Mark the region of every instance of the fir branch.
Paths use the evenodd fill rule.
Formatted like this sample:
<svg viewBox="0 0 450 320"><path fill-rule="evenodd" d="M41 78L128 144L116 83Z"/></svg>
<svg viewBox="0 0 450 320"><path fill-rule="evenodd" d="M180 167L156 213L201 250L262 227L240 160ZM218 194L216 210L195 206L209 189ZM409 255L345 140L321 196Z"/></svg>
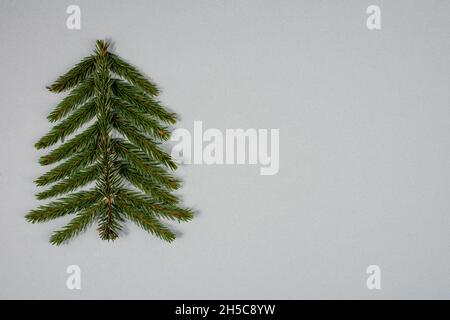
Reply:
<svg viewBox="0 0 450 320"><path fill-rule="evenodd" d="M159 94L159 90L157 86L146 78L143 74L140 73L138 69L124 60L120 57L112 53L108 53L108 61L112 72L125 79L132 84L137 86L151 96L155 96Z"/></svg>
<svg viewBox="0 0 450 320"><path fill-rule="evenodd" d="M178 167L172 159L171 159L170 155L165 152L158 147L156 142L153 141L149 138L139 133L137 129L132 125L123 120L116 117L113 123L114 128L120 133L125 136L128 140L140 148L145 151L155 160L160 162L169 168L174 170Z"/></svg>
<svg viewBox="0 0 450 320"><path fill-rule="evenodd" d="M176 123L177 119L177 114L169 112L164 109L159 102L155 100L137 87L131 85L122 80L118 79L114 79L111 88L114 96L130 104L136 108L141 111L157 118L167 123L172 124Z"/></svg>
<svg viewBox="0 0 450 320"><path fill-rule="evenodd" d="M150 159L147 154L135 146L130 143L126 143L121 139L114 139L113 144L114 151L124 160L121 165L130 166L137 170L140 174L151 177L155 181L172 190L180 188L180 181L167 172L156 162Z"/></svg>
<svg viewBox="0 0 450 320"><path fill-rule="evenodd" d="M139 129L146 133L151 134L152 136L161 140L166 140L170 138L170 133L166 127L161 126L158 122L151 118L141 111L138 110L132 106L119 99L114 98L112 104L115 110L125 119L134 125Z"/></svg>
<svg viewBox="0 0 450 320"><path fill-rule="evenodd" d="M121 188L121 183L122 179L117 173L117 176L113 175L108 177L107 179L116 180L117 184L105 193L105 186L108 186L106 190L110 187L107 182L101 179L97 183L97 187L103 196L103 200L105 204L105 208L99 216L98 225L97 232L98 230L101 240L114 240L119 237L119 233L122 229L121 222L125 221L120 215L120 211L116 209L115 200L115 192ZM113 180L112 184L116 183ZM100 185L104 184L104 186Z"/></svg>
<svg viewBox="0 0 450 320"><path fill-rule="evenodd" d="M94 82L92 77L89 77L72 91L68 96L63 99L47 117L50 122L54 122L64 117L72 111L92 97L94 93Z"/></svg>
<svg viewBox="0 0 450 320"><path fill-rule="evenodd" d="M64 228L58 231L54 232L50 239L50 243L58 246L66 242L82 232L90 225L94 222L97 215L100 210L103 206L103 204L97 204L96 206L83 210L76 215Z"/></svg>
<svg viewBox="0 0 450 320"><path fill-rule="evenodd" d="M58 142L58 140L64 141L64 138L72 133L84 124L91 120L95 115L97 111L96 105L94 101L89 101L79 108L72 114L59 124L53 127L51 131L40 139L35 145L36 148L39 149L48 147Z"/></svg>
<svg viewBox="0 0 450 320"><path fill-rule="evenodd" d="M120 174L120 169L118 165L118 157L115 152L111 145L111 148L108 148L106 153L99 155L97 159L97 164L100 169L97 178L97 189L103 194L105 198L110 197L114 197L115 193L121 188L122 184L122 177ZM100 145L100 149L102 148Z"/></svg>
<svg viewBox="0 0 450 320"><path fill-rule="evenodd" d="M84 168L95 160L96 153L95 149L87 149L75 155L69 159L65 162L57 166L35 180L36 186L43 186L60 180L71 175L79 170Z"/></svg>
<svg viewBox="0 0 450 320"><path fill-rule="evenodd" d="M158 217L168 219L174 221L183 222L190 221L193 217L193 213L190 209L181 208L175 205L171 204L163 204L160 202L156 201L145 195L134 191L124 189L120 191L118 198L117 203L121 203L123 202L132 207L137 209L145 215Z"/></svg>
<svg viewBox="0 0 450 320"><path fill-rule="evenodd" d="M41 200L71 192L94 181L97 177L98 173L98 169L96 166L92 166L76 172L57 184L53 185L51 188L45 191L41 192L36 195L37 199Z"/></svg>
<svg viewBox="0 0 450 320"><path fill-rule="evenodd" d="M98 115L100 135L99 143L98 147L100 151L97 163L101 168L101 172L97 180L97 188L103 195L106 206L99 219L98 230L101 239L106 240L114 240L119 236L119 232L121 228L117 218L116 210L114 210L114 195L116 191L121 185L121 178L115 165L116 156L113 151L111 144L112 115L111 108L111 84L110 73L108 69L107 55L108 43L97 41L97 64L98 70L94 79L95 83L96 98L99 106L99 115Z"/></svg>
<svg viewBox="0 0 450 320"><path fill-rule="evenodd" d="M160 186L152 179L148 177L140 175L138 171L130 167L126 168L125 165L120 172L123 177L133 185L137 188L149 195L156 200L163 203L168 204L178 204L178 198L169 192L164 188Z"/></svg>
<svg viewBox="0 0 450 320"><path fill-rule="evenodd" d="M91 55L86 57L65 74L59 77L51 86L47 87L51 92L59 93L67 90L72 88L82 82L86 79L94 72L95 68L95 56Z"/></svg>
<svg viewBox="0 0 450 320"><path fill-rule="evenodd" d="M113 202L113 198L105 198L106 205L104 209L99 217L97 230L102 240L109 240L113 241L119 237L119 234L122 229L121 223L123 219L120 215L120 210L118 210L116 205Z"/></svg>
<svg viewBox="0 0 450 320"><path fill-rule="evenodd" d="M52 202L46 205L42 205L35 209L30 211L26 216L27 220L32 223L39 223L44 222L58 218L66 215L71 214L90 207L96 203L101 197L100 193L95 190L88 191L81 191L77 193L71 194L65 197L58 200Z"/></svg>
<svg viewBox="0 0 450 320"><path fill-rule="evenodd" d="M83 150L87 148L92 148L96 143L99 132L99 128L96 122L83 132L77 135L71 139L50 152L49 154L40 158L39 163L42 165L48 165L62 160L69 157L74 154Z"/></svg>
<svg viewBox="0 0 450 320"><path fill-rule="evenodd" d="M143 229L152 234L166 241L171 242L175 240L176 236L169 228L165 226L160 222L153 216L143 214L142 212L125 203L121 202L121 208L123 213L132 221Z"/></svg>
<svg viewBox="0 0 450 320"><path fill-rule="evenodd" d="M95 52L97 56L104 56L107 54L110 43L108 41L104 40L96 40L96 47Z"/></svg>

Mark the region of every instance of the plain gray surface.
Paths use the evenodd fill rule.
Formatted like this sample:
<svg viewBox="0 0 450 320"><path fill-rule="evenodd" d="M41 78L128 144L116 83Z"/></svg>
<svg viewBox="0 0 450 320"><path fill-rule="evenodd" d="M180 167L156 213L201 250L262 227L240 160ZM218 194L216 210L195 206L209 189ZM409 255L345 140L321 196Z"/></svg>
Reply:
<svg viewBox="0 0 450 320"><path fill-rule="evenodd" d="M166 1L0 1L0 108L1 157L0 162L0 298L87 298L208 299L224 298L281 299L318 298L450 298L450 237L449 233L450 187L450 92L449 88L450 24L450 1L316 1ZM177 172L186 181L181 192L186 204L200 211L192 222L173 226L183 235L172 244L166 244L128 223L128 233L113 243L100 241L94 227L64 247L52 247L47 241L52 231L65 224L68 218L37 226L25 222L24 215L39 204L33 180L46 170L36 162L44 152L37 152L32 145L51 128L45 117L63 96L49 93L44 87L93 50L95 39L108 37L114 41L116 52L150 75L163 89L162 101L181 115L179 126L191 129L195 120L202 120L205 128L280 128L280 172L274 176L260 176L258 166L224 166L186 165ZM66 7L72 3L81 6L82 26L80 32L66 29ZM369 31L366 27L366 8L375 3L382 9L382 31ZM66 266L77 263L82 269L82 290L66 289ZM366 266L375 264L382 268L382 289L371 291L366 288Z"/></svg>

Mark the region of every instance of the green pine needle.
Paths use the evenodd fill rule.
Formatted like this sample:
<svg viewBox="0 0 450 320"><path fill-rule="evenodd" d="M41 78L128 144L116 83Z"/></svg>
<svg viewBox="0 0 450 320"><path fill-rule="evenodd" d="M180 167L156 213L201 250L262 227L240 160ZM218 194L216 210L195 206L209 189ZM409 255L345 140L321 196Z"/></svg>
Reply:
<svg viewBox="0 0 450 320"><path fill-rule="evenodd" d="M56 122L64 117L79 106L81 105L94 95L94 86L95 84L93 76L85 80L72 91L67 97L63 99L47 117L50 122Z"/></svg>
<svg viewBox="0 0 450 320"><path fill-rule="evenodd" d="M112 84L111 88L113 92L116 97L133 106L137 109L163 121L167 123L172 124L176 123L177 119L177 115L175 113L169 112L157 101L143 91L136 87L122 80L115 79Z"/></svg>
<svg viewBox="0 0 450 320"><path fill-rule="evenodd" d="M178 167L172 159L171 159L170 155L165 152L158 147L158 145L149 138L142 134L131 124L123 120L115 120L113 124L115 129L126 137L132 143L148 153L150 157L157 161L174 170Z"/></svg>
<svg viewBox="0 0 450 320"><path fill-rule="evenodd" d="M169 228L165 226L154 216L145 214L132 206L124 203L122 209L123 213L131 220L139 226L150 233L166 241L171 242L175 240L176 236Z"/></svg>
<svg viewBox="0 0 450 320"><path fill-rule="evenodd" d="M67 158L76 153L79 153L80 151L90 147L92 148L95 143L100 131L98 123L95 123L83 132L77 135L68 141L64 143L49 153L48 155L41 157L39 161L41 165L49 165ZM40 148L40 144L36 147Z"/></svg>
<svg viewBox="0 0 450 320"><path fill-rule="evenodd" d="M146 176L140 175L138 171L131 167L126 168L124 165L121 169L121 175L134 186L155 199L165 204L177 204L179 200L178 198L165 188L159 185L152 179Z"/></svg>
<svg viewBox="0 0 450 320"><path fill-rule="evenodd" d="M144 112L137 110L133 106L125 104L124 102L118 99L114 99L112 104L115 111L121 115L124 119L132 124L137 128L143 132L151 135L151 136L160 140L166 140L170 138L170 133L166 127L159 124L158 121L146 115Z"/></svg>
<svg viewBox="0 0 450 320"><path fill-rule="evenodd" d="M38 141L34 146L38 149L46 148L53 145L59 141L63 141L65 137L72 133L84 124L91 120L96 114L97 110L94 100L86 103L58 125L54 126L52 130Z"/></svg>
<svg viewBox="0 0 450 320"><path fill-rule="evenodd" d="M67 90L72 88L80 83L90 76L95 70L95 56L92 55L85 58L79 63L65 74L59 77L51 86L47 87L51 92L59 93Z"/></svg>
<svg viewBox="0 0 450 320"><path fill-rule="evenodd" d="M82 232L90 225L94 222L96 217L102 206L97 204L97 205L85 209L76 214L76 217L71 220L64 228L58 231L54 232L50 239L50 243L58 246L66 242L77 235Z"/></svg>
<svg viewBox="0 0 450 320"><path fill-rule="evenodd" d="M92 166L85 169L83 169L74 173L67 178L60 182L54 185L49 189L45 191L41 192L36 195L37 199L41 200L49 198L68 193L86 185L92 182L97 178L98 174L98 169L96 166Z"/></svg>
<svg viewBox="0 0 450 320"><path fill-rule="evenodd" d="M139 70L118 56L110 52L108 57L111 69L114 73L130 82L132 84L137 86L148 94L152 96L156 96L159 94L159 90L157 86L140 73Z"/></svg>
<svg viewBox="0 0 450 320"><path fill-rule="evenodd" d="M95 161L96 151L92 149L88 149L75 155L68 160L55 167L46 173L35 180L36 186L44 186L56 182L73 174L84 168L90 164Z"/></svg>
<svg viewBox="0 0 450 320"><path fill-rule="evenodd" d="M148 154L132 144L116 138L113 142L113 148L122 160L122 164L132 167L138 171L142 176L148 176L155 181L171 190L177 190L180 186L181 182L169 173L156 162L149 157Z"/></svg>
<svg viewBox="0 0 450 320"><path fill-rule="evenodd" d="M128 190L122 190L120 193L119 203L123 202L137 209L141 212L145 214L158 217L180 222L185 221L190 221L193 217L193 212L189 209L182 208L177 206L173 204L164 204L160 202L156 201L150 197L134 191Z"/></svg>
<svg viewBox="0 0 450 320"><path fill-rule="evenodd" d="M39 223L44 222L64 216L90 207L100 200L101 196L97 190L91 190L89 191L81 191L77 193L71 194L63 198L54 201L46 205L42 205L35 209L31 211L26 216L27 220L32 223Z"/></svg>

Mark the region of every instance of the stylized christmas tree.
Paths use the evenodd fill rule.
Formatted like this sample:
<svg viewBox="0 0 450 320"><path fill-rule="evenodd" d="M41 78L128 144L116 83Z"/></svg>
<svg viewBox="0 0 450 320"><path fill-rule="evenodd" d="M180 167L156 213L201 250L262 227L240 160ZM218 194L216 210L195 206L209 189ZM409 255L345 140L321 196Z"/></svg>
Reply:
<svg viewBox="0 0 450 320"><path fill-rule="evenodd" d="M192 210L179 207L179 198L172 192L180 186L180 181L171 175L168 169L173 170L177 167L168 153L161 149L161 143L171 137L168 126L176 122L177 115L166 110L155 98L159 93L158 88L133 66L108 50L109 42L97 40L95 53L85 58L48 88L52 92L59 93L71 89L70 94L65 97L47 117L50 122L60 122L35 144L37 149L47 148L57 143L62 143L40 159L40 165L58 164L35 181L38 186L52 185L49 189L37 194L38 199L63 196L30 212L25 217L34 224L73 214L73 219L64 227L50 237L51 244L60 245L78 234L96 222L101 239L113 240L118 237L125 221L130 220L149 232L169 242L175 239L175 234L160 220L187 221L192 218ZM64 139L79 129L83 132L75 134L68 142Z"/></svg>

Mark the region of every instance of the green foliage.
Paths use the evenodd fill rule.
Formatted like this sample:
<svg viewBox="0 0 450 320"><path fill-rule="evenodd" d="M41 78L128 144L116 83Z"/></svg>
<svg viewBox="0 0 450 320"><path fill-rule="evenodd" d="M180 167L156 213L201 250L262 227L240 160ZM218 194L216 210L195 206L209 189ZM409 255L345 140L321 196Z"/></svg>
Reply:
<svg viewBox="0 0 450 320"><path fill-rule="evenodd" d="M112 72L125 79L129 81L133 85L137 86L148 94L152 96L156 96L159 94L159 90L156 85L151 82L144 76L133 66L122 59L113 53L109 53L108 60Z"/></svg>
<svg viewBox="0 0 450 320"><path fill-rule="evenodd" d="M80 210L88 208L97 202L101 198L101 194L96 190L91 190L89 191L81 191L77 193L71 194L65 197L55 201L51 202L46 205L42 205L35 209L29 212L26 217L29 222L33 223L44 222L70 214L74 213Z"/></svg>
<svg viewBox="0 0 450 320"><path fill-rule="evenodd" d="M95 53L85 58L65 74L59 77L48 89L56 93L72 90L48 116L50 122L60 121L34 145L39 149L46 148L61 143L39 160L41 165L57 164L35 181L38 186L51 186L35 195L40 200L56 197L60 198L30 211L25 218L32 223L39 223L70 215L75 215L68 224L51 236L50 242L55 245L64 244L96 222L100 238L104 240L114 240L119 237L125 221L130 220L148 232L168 242L175 240L175 234L160 219L182 222L192 220L193 212L178 205L180 199L172 192L180 187L180 182L168 170L176 170L176 164L159 144L171 137L167 124L175 124L177 115L168 111L155 98L159 93L158 88L136 68L115 54L108 51L108 42L97 40ZM81 132L74 133L93 120L95 121ZM78 190L88 185L93 185L89 190ZM66 138L74 134L72 138L65 142Z"/></svg>
<svg viewBox="0 0 450 320"><path fill-rule="evenodd" d="M167 127L160 125L157 120L153 119L145 114L144 112L137 110L133 106L125 104L124 102L117 99L114 99L112 103L115 112L143 132L148 134L157 139L162 140L166 140L171 136L167 128Z"/></svg>
<svg viewBox="0 0 450 320"><path fill-rule="evenodd" d="M129 104L137 109L163 121L170 124L174 124L176 122L177 118L176 114L169 112L162 107L160 103L147 94L139 88L128 83L122 80L115 79L112 84L111 88L114 94L121 99L126 103Z"/></svg>
<svg viewBox="0 0 450 320"><path fill-rule="evenodd" d="M59 141L63 141L65 137L72 133L84 124L92 119L96 114L97 109L94 100L86 103L58 125L54 126L52 130L46 135L39 140L34 146L38 149L45 148L51 146Z"/></svg>
<svg viewBox="0 0 450 320"><path fill-rule="evenodd" d="M137 170L129 166L123 166L120 171L120 174L127 180L136 187L152 197L157 200L169 204L174 204L178 203L178 198L165 188L157 184L154 180L147 176L141 176Z"/></svg>
<svg viewBox="0 0 450 320"><path fill-rule="evenodd" d="M130 143L125 142L121 139L116 138L113 142L113 147L118 156L122 159L121 163L124 168L132 167L138 171L142 176L146 176L160 184L172 190L177 190L180 186L180 181L178 180L165 170L155 161L150 158L149 155L137 147Z"/></svg>
<svg viewBox="0 0 450 320"><path fill-rule="evenodd" d="M138 209L145 215L151 216L155 216L166 219L181 222L186 221L190 221L193 216L193 212L189 209L181 208L173 204L162 203L151 198L147 196L137 192L129 190L121 190L120 193L121 197L119 199L119 203L125 203L133 207Z"/></svg>
<svg viewBox="0 0 450 320"><path fill-rule="evenodd" d="M41 157L39 161L41 165L47 165L52 164L67 158L74 154L78 153L83 150L90 149L94 148L98 137L100 133L99 123L97 122L88 128L88 129L69 140L53 150L45 156ZM41 146L37 143L36 147L38 150Z"/></svg>
<svg viewBox="0 0 450 320"><path fill-rule="evenodd" d="M41 192L36 195L37 199L41 200L60 195L65 194L88 184L96 179L98 175L98 168L94 165L78 171L70 175L69 177L58 183L53 185L51 188L45 191Z"/></svg>
<svg viewBox="0 0 450 320"><path fill-rule="evenodd" d="M75 155L68 160L55 167L43 175L36 179L35 183L39 186L44 186L58 181L77 172L85 167L95 161L96 153L95 149L88 149Z"/></svg>
<svg viewBox="0 0 450 320"><path fill-rule="evenodd" d="M138 129L131 124L123 120L118 120L117 117L113 123L114 128L131 142L139 148L147 152L150 156L152 158L160 162L169 168L175 170L177 167L168 154L159 148L157 143L153 141L149 138L142 134L138 132Z"/></svg>
<svg viewBox="0 0 450 320"><path fill-rule="evenodd" d="M84 81L74 89L68 96L63 99L47 117L50 122L55 122L61 119L88 100L94 95L94 78L90 77Z"/></svg>
<svg viewBox="0 0 450 320"><path fill-rule="evenodd" d="M50 239L50 243L55 245L59 245L69 240L83 231L91 224L94 222L96 217L101 210L104 206L100 204L95 204L94 206L84 209L77 213L75 218L74 218L62 229L58 231L54 232Z"/></svg>
<svg viewBox="0 0 450 320"><path fill-rule="evenodd" d="M59 77L51 86L47 87L50 91L57 93L65 91L72 88L80 83L89 77L95 70L95 57L96 56L92 55L85 58L65 74Z"/></svg>

